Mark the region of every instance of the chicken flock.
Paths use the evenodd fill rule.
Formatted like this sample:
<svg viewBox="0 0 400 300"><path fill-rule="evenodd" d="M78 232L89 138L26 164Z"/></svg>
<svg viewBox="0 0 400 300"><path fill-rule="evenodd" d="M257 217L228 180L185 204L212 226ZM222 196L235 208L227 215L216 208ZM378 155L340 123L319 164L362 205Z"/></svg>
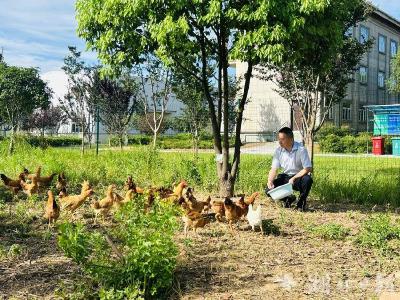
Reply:
<svg viewBox="0 0 400 300"><path fill-rule="evenodd" d="M139 188L129 175L124 185L125 192L124 196L118 195L116 184L108 185L104 198L90 201L95 215L95 224L99 215L104 218L113 210L118 209L125 204L134 200L137 195L146 195L146 201L144 209L148 213L156 199L175 205L179 205L182 210L182 218L184 225L184 233L186 237L190 228L196 233L198 228L202 228L214 219L220 222L227 222L231 231L233 231L233 224L246 218L253 231L257 225L263 235L262 220L262 203L254 210L253 206L260 193L256 192L247 197L243 195L236 202L227 196L224 200L212 200L210 195L206 200L200 200L195 197L193 188L189 187L186 181L182 179L174 188L162 187ZM42 169L40 165L33 174L26 168L18 175L17 179L11 179L4 174L0 174L1 179L6 187L15 195L21 192L25 193L28 197L48 191L44 217L48 222L49 227L57 221L61 211L67 211L73 213L85 203L95 193L88 180L83 181L80 193L70 195L67 191L68 186L67 179L64 173L53 173L47 176L42 176ZM58 193L58 202L51 188L55 177L56 179L55 189Z"/></svg>

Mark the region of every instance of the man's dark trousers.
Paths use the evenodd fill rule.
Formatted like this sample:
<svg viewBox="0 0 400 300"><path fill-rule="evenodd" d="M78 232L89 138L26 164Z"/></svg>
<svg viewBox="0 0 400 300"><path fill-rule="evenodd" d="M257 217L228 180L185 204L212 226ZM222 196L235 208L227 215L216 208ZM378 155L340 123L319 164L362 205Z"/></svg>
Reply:
<svg viewBox="0 0 400 300"><path fill-rule="evenodd" d="M298 199L297 206L299 208L304 208L306 204L306 200L311 189L311 188L313 181L311 176L307 174L302 177L295 180L293 185L293 189L300 192L299 201ZM290 178L294 176L293 174L292 176L283 173L278 175L276 179L273 182L274 187L277 187L285 184L288 183ZM281 200L285 202L285 204L288 199L288 197ZM266 190L267 196L269 190L267 186Z"/></svg>

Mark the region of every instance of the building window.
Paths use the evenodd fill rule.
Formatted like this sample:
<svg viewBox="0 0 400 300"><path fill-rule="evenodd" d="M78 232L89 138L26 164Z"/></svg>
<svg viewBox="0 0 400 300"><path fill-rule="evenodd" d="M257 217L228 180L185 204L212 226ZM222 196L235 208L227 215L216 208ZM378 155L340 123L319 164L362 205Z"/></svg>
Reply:
<svg viewBox="0 0 400 300"><path fill-rule="evenodd" d="M351 119L351 109L350 104L343 104L342 111L342 120L346 121L350 121Z"/></svg>
<svg viewBox="0 0 400 300"><path fill-rule="evenodd" d="M81 125L75 124L77 123L72 123L71 126L71 132L74 133L78 133L82 132L82 128Z"/></svg>
<svg viewBox="0 0 400 300"><path fill-rule="evenodd" d="M378 72L378 87L380 88L384 88L385 74L382 72Z"/></svg>
<svg viewBox="0 0 400 300"><path fill-rule="evenodd" d="M369 28L362 26L360 26L360 42L362 43L366 43L364 42L368 41L369 37Z"/></svg>
<svg viewBox="0 0 400 300"><path fill-rule="evenodd" d="M396 41L391 40L390 45L390 54L392 58L395 56L396 56L398 48L398 45Z"/></svg>
<svg viewBox="0 0 400 300"><path fill-rule="evenodd" d="M359 72L359 77L360 83L365 84L367 84L368 78L368 69L369 68L361 66L363 67L360 67Z"/></svg>
<svg viewBox="0 0 400 300"><path fill-rule="evenodd" d="M366 122L367 120L367 110L363 108L361 108L360 110L359 108L358 116L358 120L362 122Z"/></svg>
<svg viewBox="0 0 400 300"><path fill-rule="evenodd" d="M385 54L386 52L386 37L382 35L379 35L378 40L378 49L380 53Z"/></svg>

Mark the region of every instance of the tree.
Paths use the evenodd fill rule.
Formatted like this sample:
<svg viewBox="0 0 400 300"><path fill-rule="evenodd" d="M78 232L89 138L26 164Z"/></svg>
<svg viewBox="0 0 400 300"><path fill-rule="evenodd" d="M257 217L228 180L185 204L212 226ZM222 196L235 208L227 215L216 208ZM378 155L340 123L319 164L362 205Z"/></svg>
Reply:
<svg viewBox="0 0 400 300"><path fill-rule="evenodd" d="M103 73L116 72L122 67L129 67L138 63L148 53L157 55L169 67L196 79L201 85L209 107L209 115L213 131L215 152L223 160L216 160L220 186L220 195L232 196L240 162L240 135L243 116L254 65L261 59L279 63L291 54L286 51L286 45L293 38L300 41L304 32L306 20L313 17L332 4L328 1L266 0L250 1L217 0L203 1L151 1L139 0L130 5L123 0L78 0L76 4L79 36L85 39L89 48L96 50L105 66ZM248 64L243 80L243 87L238 97L236 113L235 140L233 158L229 155L229 105L230 101L228 72L230 59L243 61ZM218 91L215 98L212 92L213 88Z"/></svg>
<svg viewBox="0 0 400 300"><path fill-rule="evenodd" d="M181 115L175 118L174 123L174 127L180 131L188 132L192 135L193 149L196 157L198 154L198 149L199 145L200 133L209 123L208 105L201 85L198 81L191 77L181 76L175 76L173 83L173 91L176 96L177 100L184 104Z"/></svg>
<svg viewBox="0 0 400 300"><path fill-rule="evenodd" d="M135 80L129 72L125 72L121 77L112 79L108 77L100 78L99 72L96 72L93 88L89 92L94 101L93 105L98 105L99 115L101 121L105 126L107 132L110 136L114 134L118 137L119 144L122 149L123 137L126 133L127 129L131 122L132 115L138 108L138 102L137 98L138 86L137 80Z"/></svg>
<svg viewBox="0 0 400 300"><path fill-rule="evenodd" d="M63 98L59 98L61 105L61 107L71 121L80 125L82 132L82 137L81 152L84 153L85 145L85 137L87 137L90 145L93 134L94 123L91 119L95 112L94 101L89 92L93 85L96 78L95 74L97 67L93 67L87 66L81 58L81 52L77 51L76 47L69 46L69 53L64 60L64 65L62 68L68 77L68 89Z"/></svg>
<svg viewBox="0 0 400 300"><path fill-rule="evenodd" d="M17 126L21 124L24 118L30 114L36 109L40 107L44 108L48 106L52 92L43 80L39 77L39 73L37 69L12 66L9 66L0 60L0 118L4 120L10 127L11 131L9 150L10 156L14 151L14 135L17 129Z"/></svg>
<svg viewBox="0 0 400 300"><path fill-rule="evenodd" d="M302 135L303 141L307 148L312 160L314 152L314 138L316 133L322 126L332 105L341 101L346 96L348 84L354 80L352 76L363 55L367 52L371 45L371 41L361 43L354 38L346 34L347 30L366 18L370 11L370 6L363 0L345 0L334 2L321 13L310 19L305 25L308 30L306 44L299 44L300 41L294 40L288 45L292 52L297 53L280 64L266 63L259 69L262 78L276 82L278 93L289 102L292 109L300 111L301 119L301 124L297 124Z"/></svg>
<svg viewBox="0 0 400 300"><path fill-rule="evenodd" d="M171 70L164 67L161 61L148 54L142 64L138 64L134 69L139 78L140 84L139 95L139 99L142 105L142 110L145 117L143 118L146 123L148 128L150 128L153 136L153 148L155 148L158 134L160 133L162 125L164 125L167 106L171 96L172 85L171 83L172 77Z"/></svg>
<svg viewBox="0 0 400 300"><path fill-rule="evenodd" d="M23 129L26 130L32 130L36 129L40 130L41 135L44 136L45 131L49 130L53 133L57 133L61 125L66 123L67 118L60 106L55 106L51 105L46 108L40 108L35 111L24 120Z"/></svg>
<svg viewBox="0 0 400 300"><path fill-rule="evenodd" d="M400 52L397 52L397 53L391 62L392 71L390 76L386 83L387 83L388 89L393 93L400 93Z"/></svg>

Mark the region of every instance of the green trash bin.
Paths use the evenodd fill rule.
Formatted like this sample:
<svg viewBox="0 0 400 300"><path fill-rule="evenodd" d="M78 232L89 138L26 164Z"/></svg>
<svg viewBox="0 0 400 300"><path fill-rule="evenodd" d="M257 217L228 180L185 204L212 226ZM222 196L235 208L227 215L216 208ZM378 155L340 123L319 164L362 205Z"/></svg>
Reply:
<svg viewBox="0 0 400 300"><path fill-rule="evenodd" d="M400 156L400 137L396 137L392 138L392 153L393 155Z"/></svg>

